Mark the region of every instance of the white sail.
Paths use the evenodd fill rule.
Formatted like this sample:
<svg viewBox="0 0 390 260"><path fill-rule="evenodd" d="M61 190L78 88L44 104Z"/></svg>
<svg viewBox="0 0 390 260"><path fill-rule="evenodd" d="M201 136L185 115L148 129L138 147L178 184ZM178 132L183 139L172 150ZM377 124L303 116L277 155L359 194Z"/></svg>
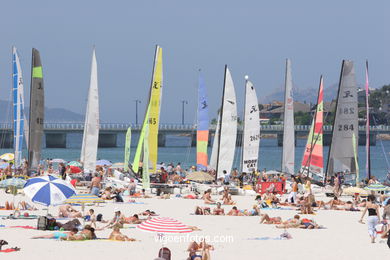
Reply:
<svg viewBox="0 0 390 260"><path fill-rule="evenodd" d="M217 178L220 178L224 176L224 171L230 173L233 163L235 151L237 134L237 111L236 98L233 81L229 70L226 65L225 70L224 93L223 98L221 114L220 132L219 141L219 145L216 171L217 169Z"/></svg>
<svg viewBox="0 0 390 260"><path fill-rule="evenodd" d="M260 117L257 97L255 89L250 81L246 81L245 101L244 122L243 141L242 150L243 148L242 157L242 172L248 173L257 170L259 148L260 138Z"/></svg>
<svg viewBox="0 0 390 260"><path fill-rule="evenodd" d="M218 113L217 122L216 128L213 141L212 150L209 163L209 168L215 170L216 170L217 164L218 147L219 141L219 137L220 119L220 113Z"/></svg>
<svg viewBox="0 0 390 260"><path fill-rule="evenodd" d="M282 164L282 172L290 174L294 174L294 162L295 140L294 119L293 96L291 69L291 62L288 58L286 61L285 90L284 115L283 147Z"/></svg>
<svg viewBox="0 0 390 260"><path fill-rule="evenodd" d="M97 152L98 148L99 128L99 99L98 90L97 67L95 51L94 49L93 52L91 70L90 86L89 88L88 99L86 111L84 130L82 146L81 154L80 159L83 164L85 170L94 172L96 167Z"/></svg>

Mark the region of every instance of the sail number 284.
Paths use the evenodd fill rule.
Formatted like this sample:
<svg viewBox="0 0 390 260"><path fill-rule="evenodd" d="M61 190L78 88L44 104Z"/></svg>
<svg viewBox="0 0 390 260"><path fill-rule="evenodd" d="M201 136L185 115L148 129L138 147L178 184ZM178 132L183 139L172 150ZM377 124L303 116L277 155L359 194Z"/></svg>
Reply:
<svg viewBox="0 0 390 260"><path fill-rule="evenodd" d="M354 129L354 125L352 124L345 124L343 125L338 125L338 131L349 131L349 130L353 131Z"/></svg>

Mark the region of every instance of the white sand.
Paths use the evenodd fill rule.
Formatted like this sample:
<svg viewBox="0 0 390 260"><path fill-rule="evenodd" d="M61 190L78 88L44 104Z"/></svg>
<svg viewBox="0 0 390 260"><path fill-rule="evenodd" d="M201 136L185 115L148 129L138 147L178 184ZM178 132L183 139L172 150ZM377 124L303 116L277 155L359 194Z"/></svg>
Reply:
<svg viewBox="0 0 390 260"><path fill-rule="evenodd" d="M202 231L191 232L191 235L230 236L234 239L233 243L212 243L216 249L211 253L212 259L328 259L390 259L390 250L385 243L378 239L376 244L371 244L367 231L367 226L358 223L361 212L353 212L322 210L315 215L304 216L302 217L314 218L316 222L327 227L327 229L313 230L289 229L288 231L294 238L290 240L248 240L249 238L262 237L277 237L284 231L278 229L273 225L259 224L259 217L200 216L190 215L194 210L195 204L204 206L202 200L189 200L173 198L168 200L154 199L137 199L146 204L121 204L107 203L103 206L94 208L97 213L102 213L105 219L113 217L113 209L118 206L126 216L148 209L154 210L162 216L172 217L188 225L200 227ZM115 259L153 259L157 257L158 251L161 246L161 242L156 242L154 234L142 232L133 228L122 229L123 233L138 240L137 242L120 242L99 240L91 241L74 242L50 240L36 240L30 239L33 235L48 234L52 231L43 231L14 228L0 228L0 238L9 242L9 246L20 246L22 251L5 254L0 252L0 259L27 259L31 260L40 259ZM169 243L167 245L171 250L173 259L186 259L188 255L186 251L189 242ZM237 203L239 209L251 208L254 203L254 197L234 196L233 198ZM280 216L284 219L292 217L296 212L291 210L262 210L271 216ZM0 225L27 225L36 226L37 220L0 220ZM7 195L0 191L0 205L4 205L5 200L12 200L12 196ZM108 237L110 230L96 231L97 237ZM29 214L45 214L46 210L38 210ZM50 206L50 213L57 214L57 208ZM0 210L0 215L6 215L12 212ZM16 201L22 200L22 196L16 196ZM231 206L224 206L225 211L230 210Z"/></svg>

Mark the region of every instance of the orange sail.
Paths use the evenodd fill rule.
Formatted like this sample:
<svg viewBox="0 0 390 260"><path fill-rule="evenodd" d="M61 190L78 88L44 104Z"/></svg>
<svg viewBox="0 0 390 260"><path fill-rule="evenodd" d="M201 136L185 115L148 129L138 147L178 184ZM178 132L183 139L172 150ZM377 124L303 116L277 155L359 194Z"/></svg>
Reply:
<svg viewBox="0 0 390 260"><path fill-rule="evenodd" d="M315 175L322 178L323 176L323 79L321 75L318 96L316 112L314 116L308 138L307 144L304 153L301 169L301 173L305 173L311 177Z"/></svg>

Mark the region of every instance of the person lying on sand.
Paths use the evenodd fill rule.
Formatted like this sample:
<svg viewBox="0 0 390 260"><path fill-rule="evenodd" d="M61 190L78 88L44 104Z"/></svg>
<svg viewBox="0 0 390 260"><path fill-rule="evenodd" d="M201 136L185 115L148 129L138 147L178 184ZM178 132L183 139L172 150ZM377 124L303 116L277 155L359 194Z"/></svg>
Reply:
<svg viewBox="0 0 390 260"><path fill-rule="evenodd" d="M238 210L236 206L235 206L225 215L232 216L245 216L245 215L242 211Z"/></svg>
<svg viewBox="0 0 390 260"><path fill-rule="evenodd" d="M140 213L139 214L139 215L146 216L157 216L157 214L155 212L148 209Z"/></svg>
<svg viewBox="0 0 390 260"><path fill-rule="evenodd" d="M133 238L129 238L129 237L125 235L120 232L120 228L118 226L114 226L112 231L109 237L109 240L122 241L135 241L137 240Z"/></svg>
<svg viewBox="0 0 390 260"><path fill-rule="evenodd" d="M272 217L272 218L267 214L261 214L260 224L281 224L282 222L282 221L281 217Z"/></svg>
<svg viewBox="0 0 390 260"><path fill-rule="evenodd" d="M216 205L216 208L213 209L212 215L225 215L224 209L221 207L221 203L219 201Z"/></svg>
<svg viewBox="0 0 390 260"><path fill-rule="evenodd" d="M89 225L86 225L83 230L76 234L68 236L67 238L59 238L62 240L67 240L80 241L87 240L96 239L95 231L96 230Z"/></svg>
<svg viewBox="0 0 390 260"><path fill-rule="evenodd" d="M300 224L299 228L304 229L319 229L323 227L319 225L314 221L315 220L310 219L302 219L301 223Z"/></svg>
<svg viewBox="0 0 390 260"><path fill-rule="evenodd" d="M329 201L325 203L325 205L329 205L324 209L331 209L335 210L339 209L338 206L346 205L344 204L346 203L338 199L338 197L335 197Z"/></svg>
<svg viewBox="0 0 390 260"><path fill-rule="evenodd" d="M144 220L139 219L139 216L136 214L134 214L134 215L127 218L125 216L124 220L125 222L123 223L130 224L139 224Z"/></svg>
<svg viewBox="0 0 390 260"><path fill-rule="evenodd" d="M209 215L211 214L210 209L209 207L204 207L196 206L195 211L195 215Z"/></svg>
<svg viewBox="0 0 390 260"><path fill-rule="evenodd" d="M210 255L210 251L214 250L214 246L207 244L203 239L199 244L195 241L191 242L187 250L189 253L189 258L186 260L209 260L211 259Z"/></svg>
<svg viewBox="0 0 390 260"><path fill-rule="evenodd" d="M112 187L109 187L105 188L105 189L101 197L102 199L107 200L111 200L113 198Z"/></svg>
<svg viewBox="0 0 390 260"><path fill-rule="evenodd" d="M107 223L109 224L104 227L101 229L107 228L111 228L115 226L122 228L123 226L126 222L125 216L122 214L120 210L116 208L115 211L114 209L115 214L112 220Z"/></svg>
<svg viewBox="0 0 390 260"><path fill-rule="evenodd" d="M163 191L158 198L163 199L170 199L170 193L163 194L165 193Z"/></svg>
<svg viewBox="0 0 390 260"><path fill-rule="evenodd" d="M287 220L278 225L275 226L278 228L296 228L300 227L301 224L300 217L299 215L295 215L294 218L290 219Z"/></svg>
<svg viewBox="0 0 390 260"><path fill-rule="evenodd" d="M36 236L32 237L32 239L66 239L70 236L73 236L78 233L78 230L79 229L75 228L70 231L64 232L59 231L52 233L48 235Z"/></svg>
<svg viewBox="0 0 390 260"><path fill-rule="evenodd" d="M70 218L81 218L82 216L81 212L78 211L71 206L72 205L67 204L59 207L59 217Z"/></svg>
<svg viewBox="0 0 390 260"><path fill-rule="evenodd" d="M207 190L206 192L205 190L203 197L202 195L202 199L203 199L205 204L214 204L217 202L215 201L211 198L211 190Z"/></svg>
<svg viewBox="0 0 390 260"><path fill-rule="evenodd" d="M252 209L246 210L243 211L244 215L249 216L258 216L260 215L260 211L258 206L257 205L253 205Z"/></svg>

